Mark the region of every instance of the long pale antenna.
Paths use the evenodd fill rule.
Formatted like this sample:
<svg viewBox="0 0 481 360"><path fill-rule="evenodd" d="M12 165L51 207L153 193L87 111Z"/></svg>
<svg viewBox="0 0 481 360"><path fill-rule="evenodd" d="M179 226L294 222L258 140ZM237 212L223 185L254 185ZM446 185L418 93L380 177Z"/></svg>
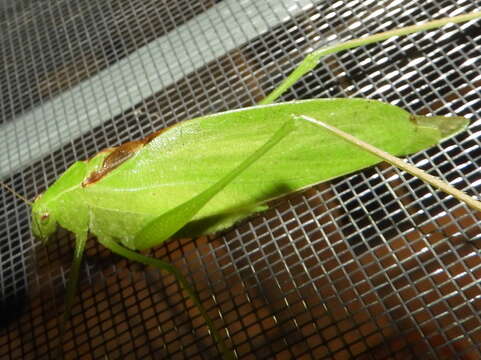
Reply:
<svg viewBox="0 0 481 360"><path fill-rule="evenodd" d="M353 136L333 126L308 116L300 115L299 117L310 122L322 127L332 133L370 153L380 158L394 166L420 179L434 187L446 193L451 195L460 201L465 203L473 209L481 212L481 202L478 201L445 182L402 160Z"/></svg>
<svg viewBox="0 0 481 360"><path fill-rule="evenodd" d="M23 196L18 193L11 187L5 183L4 183L0 181L0 186L2 187L11 193L16 197L24 202L30 206L32 206L32 202L27 199Z"/></svg>

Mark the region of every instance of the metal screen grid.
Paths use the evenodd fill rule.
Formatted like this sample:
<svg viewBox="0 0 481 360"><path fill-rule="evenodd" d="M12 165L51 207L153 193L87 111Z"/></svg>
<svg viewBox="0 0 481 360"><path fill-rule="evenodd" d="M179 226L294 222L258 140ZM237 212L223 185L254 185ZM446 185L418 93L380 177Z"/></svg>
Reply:
<svg viewBox="0 0 481 360"><path fill-rule="evenodd" d="M282 358L353 358L480 357L481 328L479 314L481 268L477 248L466 241L478 235L477 216L448 197L431 192L425 185L385 165L275 201L273 208L215 237L170 242L153 252L155 256L173 261L191 278L216 324L241 358L273 357ZM215 45L192 45L200 54L201 64L190 59L188 37L173 45L178 63L197 69L180 73L182 77L158 91L151 86L149 92L133 73L145 60L127 55L192 20L212 9L218 16L205 26L214 28L225 21L226 11L235 7L231 2L65 2L25 2L5 11L2 21L8 31L3 32L0 55L11 64L2 75L2 121L2 137L18 133L17 118L56 99L63 100L53 110L78 120L69 126L71 137L38 137L42 110L36 114L31 142L47 141L50 153L42 157L28 149L29 165L16 169L14 154L8 153L10 174L4 180L29 197L39 193L76 159L86 158L105 147L140 137L175 121L255 103L299 62L305 51L336 41L448 14L476 9L472 1L427 2L421 7L414 2L281 3L292 17L273 16L276 23L255 37L246 36L237 48L222 47L224 55L210 59L200 50L205 46L215 55ZM172 277L125 262L90 241L83 269L83 279L64 349L67 357L156 358L215 358L218 354L194 305L183 295ZM286 95L285 99L336 96L359 96L382 99L417 113L456 114L479 118L479 24L467 24L393 40L330 57ZM72 239L63 232L47 251L30 237L27 208L2 192L1 234L3 318L5 325L0 334L0 355L9 358L50 358L54 352L65 281L71 257ZM479 180L475 166L480 159L476 123L470 130L410 159L415 163L474 193ZM89 94L95 87L95 76L105 69L111 80L102 90L118 100L104 105ZM172 79L177 79L165 53L149 51L158 64L158 78L167 71ZM78 88L84 107L73 107L61 95ZM262 6L273 7L273 15L282 9L247 1L239 3L242 10L262 13ZM108 74L109 65L127 59L128 73ZM101 123L94 122L95 108L100 116L105 105L109 117ZM81 121L92 123L89 132L81 132ZM134 92L144 93L142 102L135 102ZM62 26L39 26L62 21ZM125 98L130 105L118 111ZM17 140L19 150L29 145ZM234 35L218 33L220 39ZM249 24L236 23L242 29Z"/></svg>

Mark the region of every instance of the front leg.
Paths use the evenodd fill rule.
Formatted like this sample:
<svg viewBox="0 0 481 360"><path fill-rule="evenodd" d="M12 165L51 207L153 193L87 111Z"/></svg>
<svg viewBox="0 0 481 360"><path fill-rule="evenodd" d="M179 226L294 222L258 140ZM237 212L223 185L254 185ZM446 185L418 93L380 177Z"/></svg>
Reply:
<svg viewBox="0 0 481 360"><path fill-rule="evenodd" d="M59 350L62 347L65 330L66 323L70 317L73 303L77 288L79 276L80 268L82 261L84 251L87 238L87 232L79 232L75 234L75 248L73 260L68 277L67 284L65 306L64 312L60 323L59 332Z"/></svg>

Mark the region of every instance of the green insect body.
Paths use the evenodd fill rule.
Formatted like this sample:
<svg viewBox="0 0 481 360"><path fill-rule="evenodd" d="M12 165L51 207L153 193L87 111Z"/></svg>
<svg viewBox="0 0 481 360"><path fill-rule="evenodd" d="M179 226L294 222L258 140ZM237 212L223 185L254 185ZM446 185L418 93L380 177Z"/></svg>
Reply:
<svg viewBox="0 0 481 360"><path fill-rule="evenodd" d="M114 150L104 151L86 162L77 162L33 204L34 234L44 238L54 232L56 223L76 234L88 232L100 238L106 237L114 239L131 250L143 250L159 244L167 238L142 239L137 236L141 230L171 209L175 208L209 188L244 160L246 155L261 147L282 125L298 113L322 120L395 155L406 155L434 145L445 137L464 128L466 120L457 118L430 118L413 116L401 109L381 102L361 99L321 99L254 107L212 115L184 122L164 131L133 151L127 160L92 182L88 180L102 169ZM305 121L295 120L296 128L287 135L275 151L270 151L241 173L190 219L184 232L194 236L213 232L230 226L236 221L263 208L269 199L370 166L380 161L377 157L361 151Z"/></svg>

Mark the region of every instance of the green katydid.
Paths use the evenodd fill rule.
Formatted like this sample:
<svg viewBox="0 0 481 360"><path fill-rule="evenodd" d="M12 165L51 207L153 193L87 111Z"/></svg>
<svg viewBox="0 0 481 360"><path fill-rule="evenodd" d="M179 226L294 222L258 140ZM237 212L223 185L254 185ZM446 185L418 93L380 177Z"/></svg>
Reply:
<svg viewBox="0 0 481 360"><path fill-rule="evenodd" d="M187 121L138 141L134 141L99 153L89 160L76 162L51 186L34 201L32 208L33 233L46 241L60 226L74 233L76 238L74 261L70 272L62 328L69 315L88 233L97 237L98 241L113 252L133 260L173 273L198 306L225 355L230 355L189 284L172 265L135 252L159 245L167 239L182 235L196 236L224 229L250 214L263 210L270 199L374 165L380 161L378 157L357 148L319 129L318 125L331 125L330 131L340 129L369 144L395 155L402 156L427 148L464 129L467 124L464 118L425 117L412 115L397 107L376 101L359 99L324 99L272 104L283 92L318 63L322 56L353 47L380 41L391 37L439 27L447 23L467 21L481 16L480 12L378 34L313 52L276 90L263 101L264 105L207 116Z"/></svg>

